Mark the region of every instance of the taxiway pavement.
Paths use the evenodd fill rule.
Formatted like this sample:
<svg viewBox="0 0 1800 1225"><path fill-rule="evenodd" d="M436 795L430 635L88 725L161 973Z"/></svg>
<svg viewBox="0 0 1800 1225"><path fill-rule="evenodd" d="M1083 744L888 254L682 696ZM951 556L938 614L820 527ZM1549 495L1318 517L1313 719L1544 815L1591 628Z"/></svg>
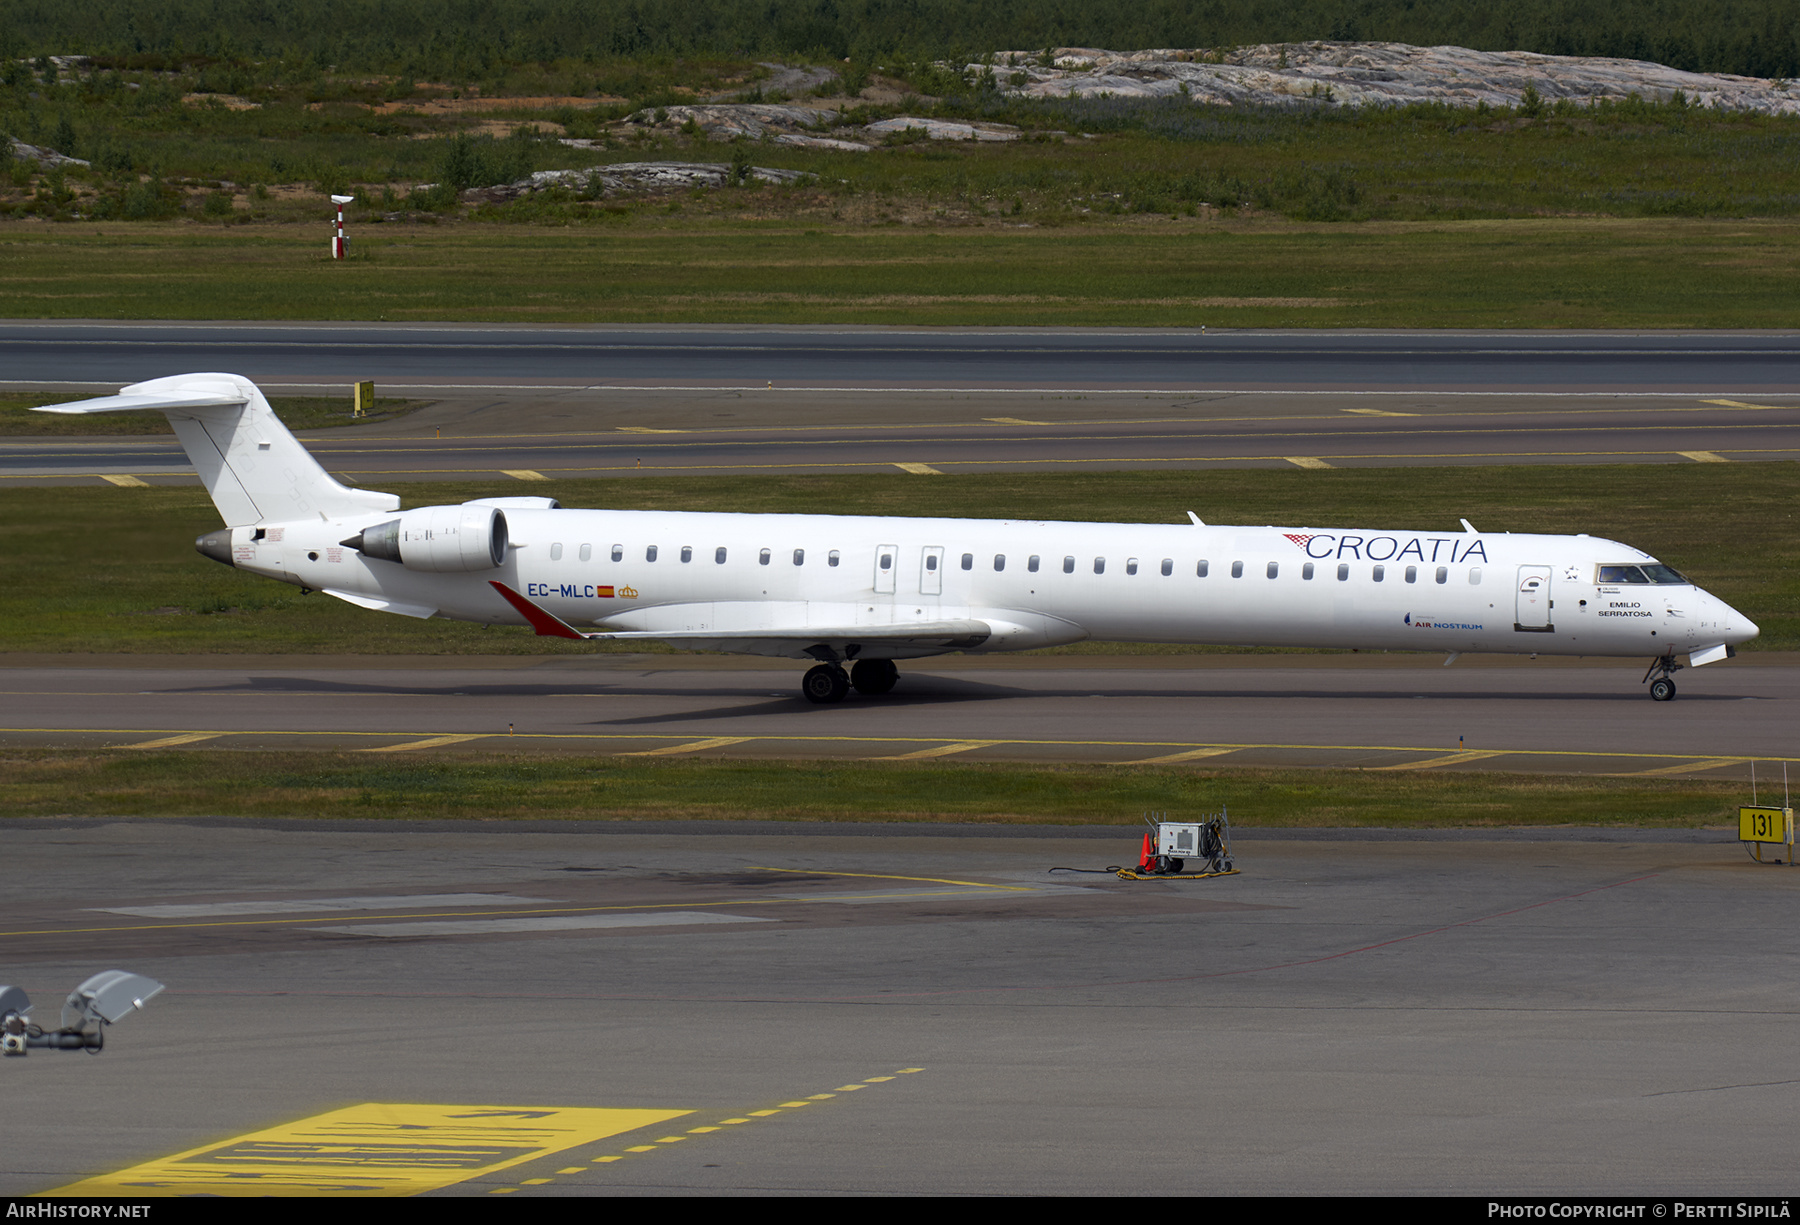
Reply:
<svg viewBox="0 0 1800 1225"><path fill-rule="evenodd" d="M53 1021L60 995L91 972L120 966L166 982L168 990L111 1030L103 1056L39 1051L0 1066L9 1118L0 1192L111 1195L429 1194L492 1197L722 1194L1171 1194L1786 1195L1796 1037L1794 871L1751 862L1726 833L1548 832L1380 839L1325 831L1236 839L1237 876L1171 884L1047 872L1117 863L1135 853L1131 831L856 829L762 832L756 827L253 825L159 821L31 822L9 828L0 873L5 974Z"/></svg>
<svg viewBox="0 0 1800 1225"><path fill-rule="evenodd" d="M1077 656L1019 659L942 658L902 664L902 682L890 695L815 707L798 694L799 663L702 657L590 655L555 659L242 659L90 660L12 657L0 672L7 717L0 743L17 746L343 750L425 754L491 752L983 761L1044 761L1487 770L1744 778L1800 764L1791 730L1800 723L1800 660L1753 656L1680 673L1675 702L1650 702L1636 661L1567 661L1468 656L1446 669L1438 656Z"/></svg>

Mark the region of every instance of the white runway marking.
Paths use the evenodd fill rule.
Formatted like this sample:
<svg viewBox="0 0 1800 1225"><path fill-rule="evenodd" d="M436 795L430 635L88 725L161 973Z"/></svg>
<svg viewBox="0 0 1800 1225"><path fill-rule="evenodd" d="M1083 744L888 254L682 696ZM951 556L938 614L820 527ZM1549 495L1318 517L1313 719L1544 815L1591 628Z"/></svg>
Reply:
<svg viewBox="0 0 1800 1225"><path fill-rule="evenodd" d="M668 911L626 914L402 922L324 927L313 930L337 933L397 937L538 932L682 925L773 922L777 919L699 912Z"/></svg>
<svg viewBox="0 0 1800 1225"><path fill-rule="evenodd" d="M282 900L275 899L183 904L157 904L131 907L89 908L98 912L149 918L184 918L243 915L483 906L492 905L557 903L564 900L481 893L455 893L434 895L392 895Z"/></svg>

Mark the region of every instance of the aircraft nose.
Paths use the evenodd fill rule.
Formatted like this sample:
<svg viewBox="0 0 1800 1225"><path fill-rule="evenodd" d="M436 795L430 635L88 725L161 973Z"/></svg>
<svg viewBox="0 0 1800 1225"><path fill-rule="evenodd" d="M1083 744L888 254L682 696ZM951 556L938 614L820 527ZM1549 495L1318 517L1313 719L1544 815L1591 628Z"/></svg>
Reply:
<svg viewBox="0 0 1800 1225"><path fill-rule="evenodd" d="M1727 643L1735 645L1747 642L1759 636L1760 630L1757 624L1745 615L1723 601L1709 595L1709 599L1716 607L1716 614L1724 629L1724 638Z"/></svg>

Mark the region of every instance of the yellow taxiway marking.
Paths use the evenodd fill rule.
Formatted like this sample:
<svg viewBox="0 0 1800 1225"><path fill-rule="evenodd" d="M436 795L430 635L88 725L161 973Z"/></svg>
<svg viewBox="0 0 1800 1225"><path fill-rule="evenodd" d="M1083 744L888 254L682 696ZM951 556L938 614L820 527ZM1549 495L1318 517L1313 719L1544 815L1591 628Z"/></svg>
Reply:
<svg viewBox="0 0 1800 1225"><path fill-rule="evenodd" d="M119 474L102 474L100 479L120 487L149 487L148 483L133 475Z"/></svg>
<svg viewBox="0 0 1800 1225"><path fill-rule="evenodd" d="M1371 770L1388 770L1393 771L1422 769L1474 761L1505 755L1505 750L1470 750L1429 759L1386 766L1370 767Z"/></svg>
<svg viewBox="0 0 1800 1225"><path fill-rule="evenodd" d="M803 868L756 867L751 870L780 873L793 873L814 876L836 876L866 879L893 880L921 883L929 883L1007 891L1030 891L1031 886L1019 885L1008 885L941 878L924 878L902 875L820 870Z"/></svg>
<svg viewBox="0 0 1800 1225"><path fill-rule="evenodd" d="M223 733L209 732L194 732L169 736L126 746L133 749L145 749L169 747L201 742L217 738Z"/></svg>
<svg viewBox="0 0 1800 1225"><path fill-rule="evenodd" d="M692 1114L691 1110L366 1103L254 1132L58 1188L47 1195L74 1197L234 1196L239 1197L298 1196L385 1197L417 1195L496 1172L584 1144Z"/></svg>
<svg viewBox="0 0 1800 1225"><path fill-rule="evenodd" d="M1037 426L1049 426L1054 423L1022 419L1011 417L990 417L982 419L987 422L1008 425Z"/></svg>
<svg viewBox="0 0 1800 1225"><path fill-rule="evenodd" d="M438 747L486 738L492 734L482 733L480 734L446 734L406 743L368 748L356 751L371 753L384 753L408 751Z"/></svg>
<svg viewBox="0 0 1800 1225"><path fill-rule="evenodd" d="M1709 770L1725 766L1743 764L1747 759L1743 758L1730 757L1708 759L1652 769L1632 772L1632 776L1664 776Z"/></svg>
<svg viewBox="0 0 1800 1225"><path fill-rule="evenodd" d="M1331 469L1333 465L1318 457L1290 456L1283 456L1285 461L1303 469Z"/></svg>
<svg viewBox="0 0 1800 1225"><path fill-rule="evenodd" d="M876 758L870 760L919 760L940 757L993 746L1001 741L975 740L953 743L892 756Z"/></svg>
<svg viewBox="0 0 1800 1225"><path fill-rule="evenodd" d="M1273 461L1295 463L1301 466L1334 466L1319 458L1256 454L1230 455L1155 455L1141 456L1094 456L1079 458L973 459L986 467L1039 467L1051 471L1099 463L1115 467L1141 464L1165 467L1178 464L1227 465ZM612 472L746 472L855 471L905 466L873 460L842 462L810 461L775 463L659 463L648 466L620 463L592 463L549 469L558 475ZM1653 458L1671 451L1639 450L1579 450L1363 453L1333 456L1338 460L1419 462L1457 460L1497 463L1519 460L1617 460ZM357 482L412 476L465 477L494 471L486 468L414 468L362 469L353 474ZM1792 457L1800 448L1786 447L1733 448L1735 454L1752 463L1757 456ZM0 480L32 481L74 479L87 474L70 473L47 476L34 472L0 472ZM541 476L517 479L553 479Z"/></svg>
<svg viewBox="0 0 1800 1225"><path fill-rule="evenodd" d="M689 431L681 429L659 428L640 426L621 426L616 428L621 432L640 434L656 434L660 435L689 433Z"/></svg>
<svg viewBox="0 0 1800 1225"><path fill-rule="evenodd" d="M1392 411L1369 408L1351 408L1342 410L1347 413L1367 416L1388 417L1415 417L1421 414Z"/></svg>
<svg viewBox="0 0 1800 1225"><path fill-rule="evenodd" d="M1728 399L1709 399L1702 402L1707 404L1745 409L1762 410L1792 409L1794 405L1779 406L1754 404Z"/></svg>
<svg viewBox="0 0 1800 1225"><path fill-rule="evenodd" d="M929 465L921 463L894 463L893 466L909 473L923 475L943 475L939 470Z"/></svg>
<svg viewBox="0 0 1800 1225"><path fill-rule="evenodd" d="M1727 463L1731 461L1713 451L1705 451L1678 451L1676 454L1694 461L1702 463Z"/></svg>
<svg viewBox="0 0 1800 1225"><path fill-rule="evenodd" d="M1228 754L1239 750L1229 747L1209 747L1184 751L1166 755L1122 762L1115 764L1164 764L1203 759Z"/></svg>
<svg viewBox="0 0 1800 1225"><path fill-rule="evenodd" d="M969 742L975 745L1034 748L1168 749L1217 748L1238 751L1266 750L1368 753L1441 753L1440 746L1275 742L1249 742L1203 746L1187 742L1161 741L1009 738ZM0 734L104 736L198 734L217 737L253 735L303 738L365 738L433 734L423 731L304 730L35 727L0 727ZM760 735L741 739L809 745L943 745L942 737L893 736ZM645 740L669 740L692 744L692 734L531 732L518 734L519 740L572 741L598 745ZM1551 748L1509 748L1492 752L1508 756L1629 760L1670 758L1684 756L1665 752L1590 750ZM1746 755L1733 760L1800 764L1800 756ZM1714 760L1712 755L1693 754L1691 760Z"/></svg>
<svg viewBox="0 0 1800 1225"><path fill-rule="evenodd" d="M919 736L835 736L773 735L693 741L690 734L526 732L516 738L545 742L578 742L622 756L643 755L617 751L614 744L661 740L680 741L674 752L692 751L727 740L754 741L810 746L939 746L949 752L985 747L1026 749L1177 750L1215 749L1230 752L1267 751L1364 754L1373 753L1413 754L1442 752L1438 746L1252 742L1203 746L1166 741L1050 739L1018 738L961 742L946 746L941 739ZM362 739L400 735L426 736L427 732L341 730L201 729L180 732L166 728L0 727L0 735L71 736L189 735L220 738L243 736ZM1523 760L1568 758L1589 761L1613 760L1623 764L1646 760L1667 760L1680 755L1663 752L1537 748L1510 748L1486 751L1487 755L1515 757ZM1800 765L1800 756L1746 755L1732 761ZM904 754L894 757L870 757L862 760L902 760L914 755ZM1721 759L1695 753L1689 760L1711 762ZM942 755L927 747L920 756Z"/></svg>
<svg viewBox="0 0 1800 1225"><path fill-rule="evenodd" d="M502 474L523 481L546 481L550 479L537 470L519 469L517 470L501 470Z"/></svg>
<svg viewBox="0 0 1800 1225"><path fill-rule="evenodd" d="M649 750L623 754L620 756L656 756L685 754L744 743L757 738L753 737L731 736L705 739Z"/></svg>

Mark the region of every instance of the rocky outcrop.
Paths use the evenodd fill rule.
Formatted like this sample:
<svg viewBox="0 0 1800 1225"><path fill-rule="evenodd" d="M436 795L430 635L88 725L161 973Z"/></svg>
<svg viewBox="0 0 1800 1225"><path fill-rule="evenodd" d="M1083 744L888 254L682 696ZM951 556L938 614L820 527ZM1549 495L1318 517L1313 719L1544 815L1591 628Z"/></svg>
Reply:
<svg viewBox="0 0 1800 1225"><path fill-rule="evenodd" d="M35 162L41 169L52 170L62 167L72 166L85 168L91 166L89 161L68 156L50 148L31 145L15 138L9 138L10 157L15 160L27 160Z"/></svg>
<svg viewBox="0 0 1800 1225"><path fill-rule="evenodd" d="M1019 140L1021 132L1016 126L990 122L962 122L912 117L897 117L868 124L861 130L868 136L877 138L910 131L921 132L927 139L944 140L999 142Z"/></svg>
<svg viewBox="0 0 1800 1225"><path fill-rule="evenodd" d="M1679 91L1692 105L1771 114L1800 114L1800 86L1757 78L1687 72L1643 61L1544 55L1526 52L1484 52L1455 47L1419 47L1395 43L1308 42L1263 45L1218 52L1170 49L1121 52L1084 48L1058 48L1047 66L1039 52L1000 52L989 63L966 66L971 80L991 70L996 88L1010 95L1047 98L1074 96L1156 97L1185 96L1200 104L1282 106L1383 106L1433 102L1464 107L1521 105L1528 87L1546 101L1626 100L1630 95L1666 103Z"/></svg>
<svg viewBox="0 0 1800 1225"><path fill-rule="evenodd" d="M639 111L628 118L635 125L668 129L697 131L710 140L727 141L739 138L758 139L783 133L803 132L836 121L838 114L835 110L767 103L735 103L731 104L679 105Z"/></svg>
<svg viewBox="0 0 1800 1225"><path fill-rule="evenodd" d="M465 203L500 203L554 187L567 188L604 198L622 194L723 187L733 180L733 166L723 163L650 162L646 163L621 163L590 168L534 172L528 177L509 184L468 190L460 194ZM745 173L746 180L781 186L810 178L804 171L750 166Z"/></svg>

